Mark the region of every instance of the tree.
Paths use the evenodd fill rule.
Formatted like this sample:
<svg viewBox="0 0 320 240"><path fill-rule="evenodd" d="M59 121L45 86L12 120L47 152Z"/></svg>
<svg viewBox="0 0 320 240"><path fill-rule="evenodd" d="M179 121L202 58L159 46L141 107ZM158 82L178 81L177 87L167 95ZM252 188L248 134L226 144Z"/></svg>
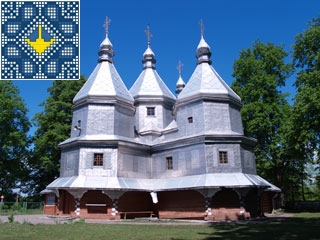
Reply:
<svg viewBox="0 0 320 240"><path fill-rule="evenodd" d="M53 81L52 86L48 88L49 95L45 102L41 104L44 108L43 112L37 113L33 120L35 124L38 128L35 132L33 157L31 160L31 165L33 166L32 177L30 184L30 191L32 195L37 195L42 190L59 175L60 157L60 151L58 144L70 137L70 133L72 117L72 101L77 92L80 90L86 79L82 75L79 81Z"/></svg>
<svg viewBox="0 0 320 240"><path fill-rule="evenodd" d="M319 163L320 131L320 68L320 17L312 19L308 24L309 28L302 33L297 35L293 47L293 63L297 71L297 77L294 84L297 90L293 107L294 124L292 132L293 132L293 139L296 155L305 163L314 163L315 161Z"/></svg>
<svg viewBox="0 0 320 240"><path fill-rule="evenodd" d="M27 116L27 109L23 100L20 96L18 88L10 81L0 81L0 147L0 193L4 195L8 201L13 200L14 190L21 187L24 179L28 172L27 160L28 156L28 147L30 143L30 139L27 134L31 125Z"/></svg>
<svg viewBox="0 0 320 240"><path fill-rule="evenodd" d="M258 173L282 188L284 182L283 175L290 159L288 152L289 146L287 140L287 127L286 123L291 116L291 108L286 99L287 94L281 92L281 87L285 86L285 80L289 77L292 72L292 65L284 60L289 54L280 46L276 46L271 43L266 44L256 41L251 48L241 51L239 59L235 61L233 66L234 70L233 75L236 78L231 87L241 96L243 106L241 110L245 135L257 139L257 144L254 151L256 156L257 166Z"/></svg>

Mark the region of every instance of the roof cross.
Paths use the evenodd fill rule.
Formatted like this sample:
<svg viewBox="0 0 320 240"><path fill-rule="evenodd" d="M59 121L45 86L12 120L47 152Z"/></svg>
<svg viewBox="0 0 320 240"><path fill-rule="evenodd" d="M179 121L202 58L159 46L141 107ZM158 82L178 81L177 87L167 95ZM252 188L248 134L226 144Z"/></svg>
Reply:
<svg viewBox="0 0 320 240"><path fill-rule="evenodd" d="M150 42L152 35L150 31L150 27L149 24L148 24L145 30L146 36L147 34L148 46L150 46Z"/></svg>
<svg viewBox="0 0 320 240"><path fill-rule="evenodd" d="M204 35L204 25L202 19L201 19L199 23L200 27L201 34L202 38Z"/></svg>
<svg viewBox="0 0 320 240"><path fill-rule="evenodd" d="M106 17L105 22L103 26L105 29L106 34L108 34L109 30L110 22L111 24L111 19L108 17Z"/></svg>
<svg viewBox="0 0 320 240"><path fill-rule="evenodd" d="M179 60L177 68L179 75L180 76L181 76L182 70L183 65L181 61Z"/></svg>

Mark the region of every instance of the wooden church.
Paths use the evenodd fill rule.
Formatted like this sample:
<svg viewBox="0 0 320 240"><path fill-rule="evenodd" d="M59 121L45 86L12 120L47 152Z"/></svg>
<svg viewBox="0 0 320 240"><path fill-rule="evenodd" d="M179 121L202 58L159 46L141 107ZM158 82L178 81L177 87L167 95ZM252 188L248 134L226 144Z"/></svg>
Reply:
<svg viewBox="0 0 320 240"><path fill-rule="evenodd" d="M253 149L257 140L244 136L240 111L241 99L222 79L211 64L211 50L202 33L196 52L197 63L192 75L185 84L181 77L181 72L177 83L176 96L171 92L156 70L156 59L150 45L150 35L147 27L148 44L142 60L143 69L129 91L117 71L113 61L114 53L112 44L108 36L108 23L106 22L106 36L100 45L99 56L97 65L86 82L73 100L73 116L70 138L59 144L61 151L60 177L56 179L42 192L45 196L44 214L68 215L84 218L119 219L142 217L201 219L211 220L240 219L258 216L265 211L270 211L272 199L281 190L257 175Z"/></svg>

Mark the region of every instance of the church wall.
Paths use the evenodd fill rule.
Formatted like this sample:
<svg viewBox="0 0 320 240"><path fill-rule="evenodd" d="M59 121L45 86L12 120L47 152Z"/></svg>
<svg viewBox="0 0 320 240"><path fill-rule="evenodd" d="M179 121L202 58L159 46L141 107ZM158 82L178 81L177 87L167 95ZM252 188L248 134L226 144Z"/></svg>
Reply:
<svg viewBox="0 0 320 240"><path fill-rule="evenodd" d="M193 135L197 134L198 135L203 132L204 132L204 113L203 106L202 102L198 101L181 107L177 110L176 116L176 120L179 130L177 133L177 137L181 137ZM188 120L192 118L192 123Z"/></svg>
<svg viewBox="0 0 320 240"><path fill-rule="evenodd" d="M139 122L141 121L140 118L141 118L140 115L141 109L138 107L136 107L136 109L134 119L134 124L135 128L139 131L139 129L142 127L140 126L144 126Z"/></svg>
<svg viewBox="0 0 320 240"><path fill-rule="evenodd" d="M250 213L250 216L254 218L258 216L259 215L261 210L258 205L260 205L260 200L258 196L258 190L254 188L252 188L246 195L244 199L244 206L246 211Z"/></svg>
<svg viewBox="0 0 320 240"><path fill-rule="evenodd" d="M60 210L59 214L74 214L76 203L75 205L75 200L74 198L68 191L64 190L60 189L62 190L59 190L59 210Z"/></svg>
<svg viewBox="0 0 320 240"><path fill-rule="evenodd" d="M84 135L105 134L114 135L118 135L131 138L134 137L134 121L133 110L129 110L120 106L104 105L100 105L93 104L87 105L74 110L73 115L71 133L71 137L78 137L79 134ZM73 128L79 124L78 120L82 121L80 122L81 132Z"/></svg>
<svg viewBox="0 0 320 240"><path fill-rule="evenodd" d="M114 133L115 112L115 108L114 106L102 105L89 105L88 108L88 112L86 130L86 135L104 134L113 135Z"/></svg>
<svg viewBox="0 0 320 240"><path fill-rule="evenodd" d="M171 107L169 106L164 106L163 113L163 120L164 118L163 124L163 128L165 128L172 122L174 118L173 119L172 109L172 105Z"/></svg>
<svg viewBox="0 0 320 240"><path fill-rule="evenodd" d="M163 117L164 117L162 105L156 104L151 102L150 104L141 104L137 107L136 112L136 126L139 131L146 130L161 130L163 127ZM155 109L155 115L148 116L147 113L147 108L150 107L154 107Z"/></svg>
<svg viewBox="0 0 320 240"><path fill-rule="evenodd" d="M189 175L204 174L206 168L205 157L204 144L196 144L191 146L182 147L153 154L152 157L152 178L163 178L184 176ZM168 156L172 158L172 169L167 169L167 160Z"/></svg>
<svg viewBox="0 0 320 240"><path fill-rule="evenodd" d="M211 202L211 207L215 209L222 208L240 208L240 201L239 196L234 190L225 188L219 191L212 197Z"/></svg>
<svg viewBox="0 0 320 240"><path fill-rule="evenodd" d="M80 152L79 161L79 175L88 176L102 176L113 177L117 176L117 165L118 149L112 148L81 148ZM103 155L103 166L94 166L93 162L94 158L94 153L102 153Z"/></svg>
<svg viewBox="0 0 320 240"><path fill-rule="evenodd" d="M133 138L134 136L134 119L133 112L123 108L119 107L117 107L115 113L114 127L115 129L114 131L115 135L124 136L124 137Z"/></svg>
<svg viewBox="0 0 320 240"><path fill-rule="evenodd" d="M182 218L183 219L204 219L205 213L205 198L198 192L194 190L184 190L180 191L168 191L158 192L158 199L159 201L157 205L158 217L161 219L165 219L169 218L176 219Z"/></svg>
<svg viewBox="0 0 320 240"><path fill-rule="evenodd" d="M252 149L246 146L242 146L241 151L241 155L242 163L241 161L243 172L245 173L252 174L256 174L256 167L255 156Z"/></svg>
<svg viewBox="0 0 320 240"><path fill-rule="evenodd" d="M69 177L78 175L79 169L79 151L81 151L77 148L74 148L70 149L62 150L61 154L60 165L60 176L63 177Z"/></svg>
<svg viewBox="0 0 320 240"><path fill-rule="evenodd" d="M204 115L203 119L205 126L205 131L208 132L223 132L223 133L232 131L231 130L231 125L229 111L229 105L228 103L218 102L203 102L204 111Z"/></svg>
<svg viewBox="0 0 320 240"><path fill-rule="evenodd" d="M239 107L236 106L232 104L230 104L229 107L229 111L231 122L231 130L234 132L236 132L243 135L243 128L241 115Z"/></svg>
<svg viewBox="0 0 320 240"><path fill-rule="evenodd" d="M213 219L217 221L233 220L246 219L250 218L250 214L247 212L243 212L243 209L239 207L241 206L240 199L238 193L232 189L230 189L224 188L226 189L222 189L215 194L212 198L210 204L212 209L211 211L213 215Z"/></svg>
<svg viewBox="0 0 320 240"><path fill-rule="evenodd" d="M261 212L264 213L272 213L273 209L276 208L274 209L280 208L277 205L276 195L278 194L278 193L270 191L263 191L261 194L260 200L261 202Z"/></svg>
<svg viewBox="0 0 320 240"><path fill-rule="evenodd" d="M179 137L202 133L218 132L227 133L233 131L238 133L243 134L243 128L242 124L241 115L238 108L227 102L198 101L179 108L176 115L177 122L179 129ZM192 123L190 123L188 119L192 116Z"/></svg>
<svg viewBox="0 0 320 240"><path fill-rule="evenodd" d="M119 149L118 170L118 177L122 177L143 178L150 178L151 174L151 158L148 152L144 151L136 150L129 148L122 147Z"/></svg>
<svg viewBox="0 0 320 240"><path fill-rule="evenodd" d="M240 145L238 144L207 144L205 147L205 151L207 167L207 173L225 173L238 172L242 172L241 157L242 157L240 151ZM227 152L228 158L228 162L226 163L220 163L219 158L219 153L220 151Z"/></svg>
<svg viewBox="0 0 320 240"><path fill-rule="evenodd" d="M80 108L74 109L73 113L71 129L71 135L70 133L71 138L80 136L79 135L79 134L84 135L86 135L87 118L88 112L88 107L86 106ZM80 119L81 128L81 132L78 131L80 130L75 130L74 127L77 126L78 126L79 122L78 122Z"/></svg>
<svg viewBox="0 0 320 240"><path fill-rule="evenodd" d="M103 194L101 190L89 190L83 195L80 201L80 215L81 217L90 218L96 218L109 219L111 216L112 209L113 205L112 201L107 195Z"/></svg>
<svg viewBox="0 0 320 240"><path fill-rule="evenodd" d="M153 205L151 197L149 192L148 192L127 191L119 198L118 202L118 206L117 210L120 212L127 212L146 211L152 211L153 209ZM137 216L131 214L127 216L127 218L134 217L141 217L141 213ZM146 214L146 218L148 215L151 216L149 215L151 214Z"/></svg>

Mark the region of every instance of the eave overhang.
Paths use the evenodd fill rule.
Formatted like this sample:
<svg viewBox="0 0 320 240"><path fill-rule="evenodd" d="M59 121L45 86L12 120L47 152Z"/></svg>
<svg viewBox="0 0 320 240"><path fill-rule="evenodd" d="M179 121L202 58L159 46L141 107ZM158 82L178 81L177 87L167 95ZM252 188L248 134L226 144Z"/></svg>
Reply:
<svg viewBox="0 0 320 240"><path fill-rule="evenodd" d="M200 189L221 188L250 188L273 189L273 191L281 191L280 189L269 183L269 182L257 175L240 173L213 173L209 174L205 174L159 179L141 179L121 177L108 177L86 176L61 177L55 180L47 186L48 190L66 189L67 190L75 189L92 190L101 190L106 191L110 190L127 191L141 191L156 192L163 191L186 190L192 189L196 190Z"/></svg>

